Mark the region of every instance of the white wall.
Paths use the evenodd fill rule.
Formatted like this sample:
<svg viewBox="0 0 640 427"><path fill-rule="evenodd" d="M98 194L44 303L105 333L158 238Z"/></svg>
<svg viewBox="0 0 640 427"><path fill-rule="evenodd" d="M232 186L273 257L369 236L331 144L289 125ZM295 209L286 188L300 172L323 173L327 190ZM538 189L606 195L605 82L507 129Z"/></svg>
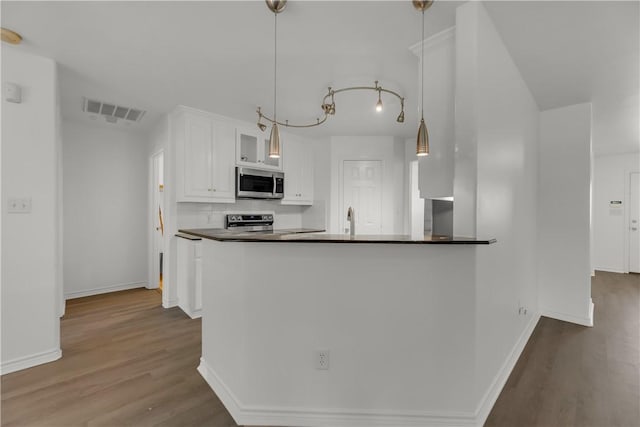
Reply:
<svg viewBox="0 0 640 427"><path fill-rule="evenodd" d="M145 286L147 282L146 260L147 246L147 142L136 133L115 128L111 129L72 121L63 121L64 219L64 291L66 299L118 290Z"/></svg>
<svg viewBox="0 0 640 427"><path fill-rule="evenodd" d="M472 425L474 409L474 276L476 247L461 245L435 245L234 243L203 240L203 353L199 369L239 423L245 425L417 426L440 425ZM314 352L320 349L330 349L329 370L317 370L314 365ZM287 265L286 271L278 275L264 274L276 265Z"/></svg>
<svg viewBox="0 0 640 427"><path fill-rule="evenodd" d="M54 360L61 357L59 329L61 275L59 261L59 193L60 187L58 170L59 156L57 101L57 77L56 64L50 59L22 53L18 48L2 45L2 83L11 82L22 86L23 103L18 104L2 101L2 259L1 368L2 374ZM8 197L31 198L33 211L23 214L6 213Z"/></svg>
<svg viewBox="0 0 640 427"><path fill-rule="evenodd" d="M595 269L622 273L628 271L628 215L629 193L629 172L640 172L640 153L628 153L624 154L600 156L595 157L594 167L593 228L594 251L593 256ZM610 205L610 201L622 201L622 205Z"/></svg>
<svg viewBox="0 0 640 427"><path fill-rule="evenodd" d="M547 316L586 325L592 325L590 273L591 269L590 241L591 125L591 105L587 103L543 111L540 116L540 137L538 195L539 301L541 313Z"/></svg>
<svg viewBox="0 0 640 427"><path fill-rule="evenodd" d="M535 101L481 2L469 2L457 9L456 18L456 147L454 206L454 234L476 233L479 237L496 238L498 243L477 248L476 271L476 399L485 405L485 418L493 402L482 399L495 399L509 371L503 368L514 361L537 320L536 245L536 192L538 125L539 114ZM528 308L528 315L519 315L519 306Z"/></svg>
<svg viewBox="0 0 640 427"><path fill-rule="evenodd" d="M390 136L367 137L361 136L341 136L339 137L331 137L330 150L330 200L328 228L331 233L343 233L346 214L346 209L342 209L342 188L343 164L345 160L383 160L382 219L382 234L402 234L404 230L405 170L404 171L405 145L404 141Z"/></svg>
<svg viewBox="0 0 640 427"><path fill-rule="evenodd" d="M302 226L306 228L328 229L328 225L330 214L331 192L331 170L330 165L331 159L330 139L317 139L306 141L311 145L313 150L314 172L314 202L312 206L303 209L302 216Z"/></svg>

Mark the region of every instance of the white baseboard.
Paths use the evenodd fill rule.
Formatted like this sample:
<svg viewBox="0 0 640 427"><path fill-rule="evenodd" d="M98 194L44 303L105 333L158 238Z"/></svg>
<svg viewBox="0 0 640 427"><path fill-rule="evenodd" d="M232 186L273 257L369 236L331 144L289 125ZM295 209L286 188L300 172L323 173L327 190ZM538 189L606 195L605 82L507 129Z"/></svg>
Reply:
<svg viewBox="0 0 640 427"><path fill-rule="evenodd" d="M540 315L537 314L532 316L516 342L509 355L498 372L488 389L481 400L476 410L476 425L482 427L508 379L524 348L540 319Z"/></svg>
<svg viewBox="0 0 640 427"><path fill-rule="evenodd" d="M201 318L202 316L202 310L191 310L186 307L181 306L183 305L178 304L178 305L182 311L186 314L192 319Z"/></svg>
<svg viewBox="0 0 640 427"><path fill-rule="evenodd" d="M594 305L592 301L590 303L589 313L588 317L583 317L577 316L570 314L564 313L542 308L540 311L541 316L543 316L567 322L589 327L593 327L593 315Z"/></svg>
<svg viewBox="0 0 640 427"><path fill-rule="evenodd" d="M595 275L595 272L600 271L604 272L619 273L624 274L629 272L621 270L616 269L604 268L600 267L596 267L594 271L594 275L593 273L592 276Z"/></svg>
<svg viewBox="0 0 640 427"><path fill-rule="evenodd" d="M62 350L58 348L51 350L14 359L0 364L0 375L4 375L13 372L29 368L54 361L62 357Z"/></svg>
<svg viewBox="0 0 640 427"><path fill-rule="evenodd" d="M477 426L476 418L473 413L455 412L447 412L437 413L433 412L389 411L381 411L377 412L363 409L333 409L273 407L263 407L249 406L242 404L234 394L212 369L202 357L201 362L197 369L222 402L238 425L274 425L308 427L321 426L344 427L425 427Z"/></svg>
<svg viewBox="0 0 640 427"><path fill-rule="evenodd" d="M65 300L89 296L113 292L146 287L146 282L134 282L131 283L111 285L103 287L65 293Z"/></svg>
<svg viewBox="0 0 640 427"><path fill-rule="evenodd" d="M179 305L179 303L178 299L166 299L165 301L164 297L162 303L163 308L167 309L170 308L175 307Z"/></svg>

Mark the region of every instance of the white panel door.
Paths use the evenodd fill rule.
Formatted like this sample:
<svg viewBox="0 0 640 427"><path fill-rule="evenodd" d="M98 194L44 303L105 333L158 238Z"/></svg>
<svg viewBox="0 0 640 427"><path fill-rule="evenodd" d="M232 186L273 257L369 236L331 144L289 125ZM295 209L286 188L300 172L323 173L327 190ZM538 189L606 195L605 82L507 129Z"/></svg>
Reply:
<svg viewBox="0 0 640 427"><path fill-rule="evenodd" d="M343 229L347 226L346 217L348 208L352 207L355 211L355 234L381 234L382 230L382 161L344 161L343 176L343 212L341 212Z"/></svg>
<svg viewBox="0 0 640 427"><path fill-rule="evenodd" d="M640 173L632 173L630 182L629 213L629 271L631 272L640 273Z"/></svg>
<svg viewBox="0 0 640 427"><path fill-rule="evenodd" d="M198 197L210 197L212 189L212 123L209 118L192 115L186 116L185 153L184 163L185 183L185 196Z"/></svg>
<svg viewBox="0 0 640 427"><path fill-rule="evenodd" d="M214 122L213 127L213 150L212 181L212 192L211 197L231 202L235 202L235 163L236 141L236 131L234 126L220 122Z"/></svg>

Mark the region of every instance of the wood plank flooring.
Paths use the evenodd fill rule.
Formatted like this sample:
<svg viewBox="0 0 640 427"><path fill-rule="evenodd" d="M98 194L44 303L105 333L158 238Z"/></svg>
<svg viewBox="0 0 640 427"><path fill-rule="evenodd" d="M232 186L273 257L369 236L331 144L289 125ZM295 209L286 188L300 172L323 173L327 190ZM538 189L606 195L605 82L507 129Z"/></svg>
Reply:
<svg viewBox="0 0 640 427"><path fill-rule="evenodd" d="M235 422L195 369L199 363L201 322L189 319L179 308L162 310L159 292L141 289L70 300L61 327L63 358L48 364L2 376L2 404L0 418L3 426L53 427L94 426L236 427ZM593 281L596 327L588 328L546 318L541 319L489 417L485 426L521 427L608 426L640 427L640 276L598 272Z"/></svg>
<svg viewBox="0 0 640 427"><path fill-rule="evenodd" d="M595 305L595 324L593 329L542 317L538 324L487 420L485 427L516 426L636 427L640 426L640 274L625 275L598 271L592 281L592 298Z"/></svg>
<svg viewBox="0 0 640 427"><path fill-rule="evenodd" d="M2 426L65 426L197 426L236 427L235 423L221 403L196 370L201 352L201 322L187 317L179 308L162 309L160 293L152 290L137 289L71 300L67 302L66 314L61 322L61 340L63 356L60 360L26 370L2 376Z"/></svg>

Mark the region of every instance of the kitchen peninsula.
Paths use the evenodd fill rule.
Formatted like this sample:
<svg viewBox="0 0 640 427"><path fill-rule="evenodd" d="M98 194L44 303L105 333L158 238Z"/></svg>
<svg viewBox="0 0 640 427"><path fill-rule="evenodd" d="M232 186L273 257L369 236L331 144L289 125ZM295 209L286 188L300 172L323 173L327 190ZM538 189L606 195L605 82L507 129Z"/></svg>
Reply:
<svg viewBox="0 0 640 427"><path fill-rule="evenodd" d="M203 238L203 293L202 356L199 371L240 425L348 425L425 426L444 420L459 425L474 424L476 396L473 379L476 372L476 253L491 250L495 240L425 238L415 241L406 236L354 236L311 233L234 235L214 230L180 230Z"/></svg>

